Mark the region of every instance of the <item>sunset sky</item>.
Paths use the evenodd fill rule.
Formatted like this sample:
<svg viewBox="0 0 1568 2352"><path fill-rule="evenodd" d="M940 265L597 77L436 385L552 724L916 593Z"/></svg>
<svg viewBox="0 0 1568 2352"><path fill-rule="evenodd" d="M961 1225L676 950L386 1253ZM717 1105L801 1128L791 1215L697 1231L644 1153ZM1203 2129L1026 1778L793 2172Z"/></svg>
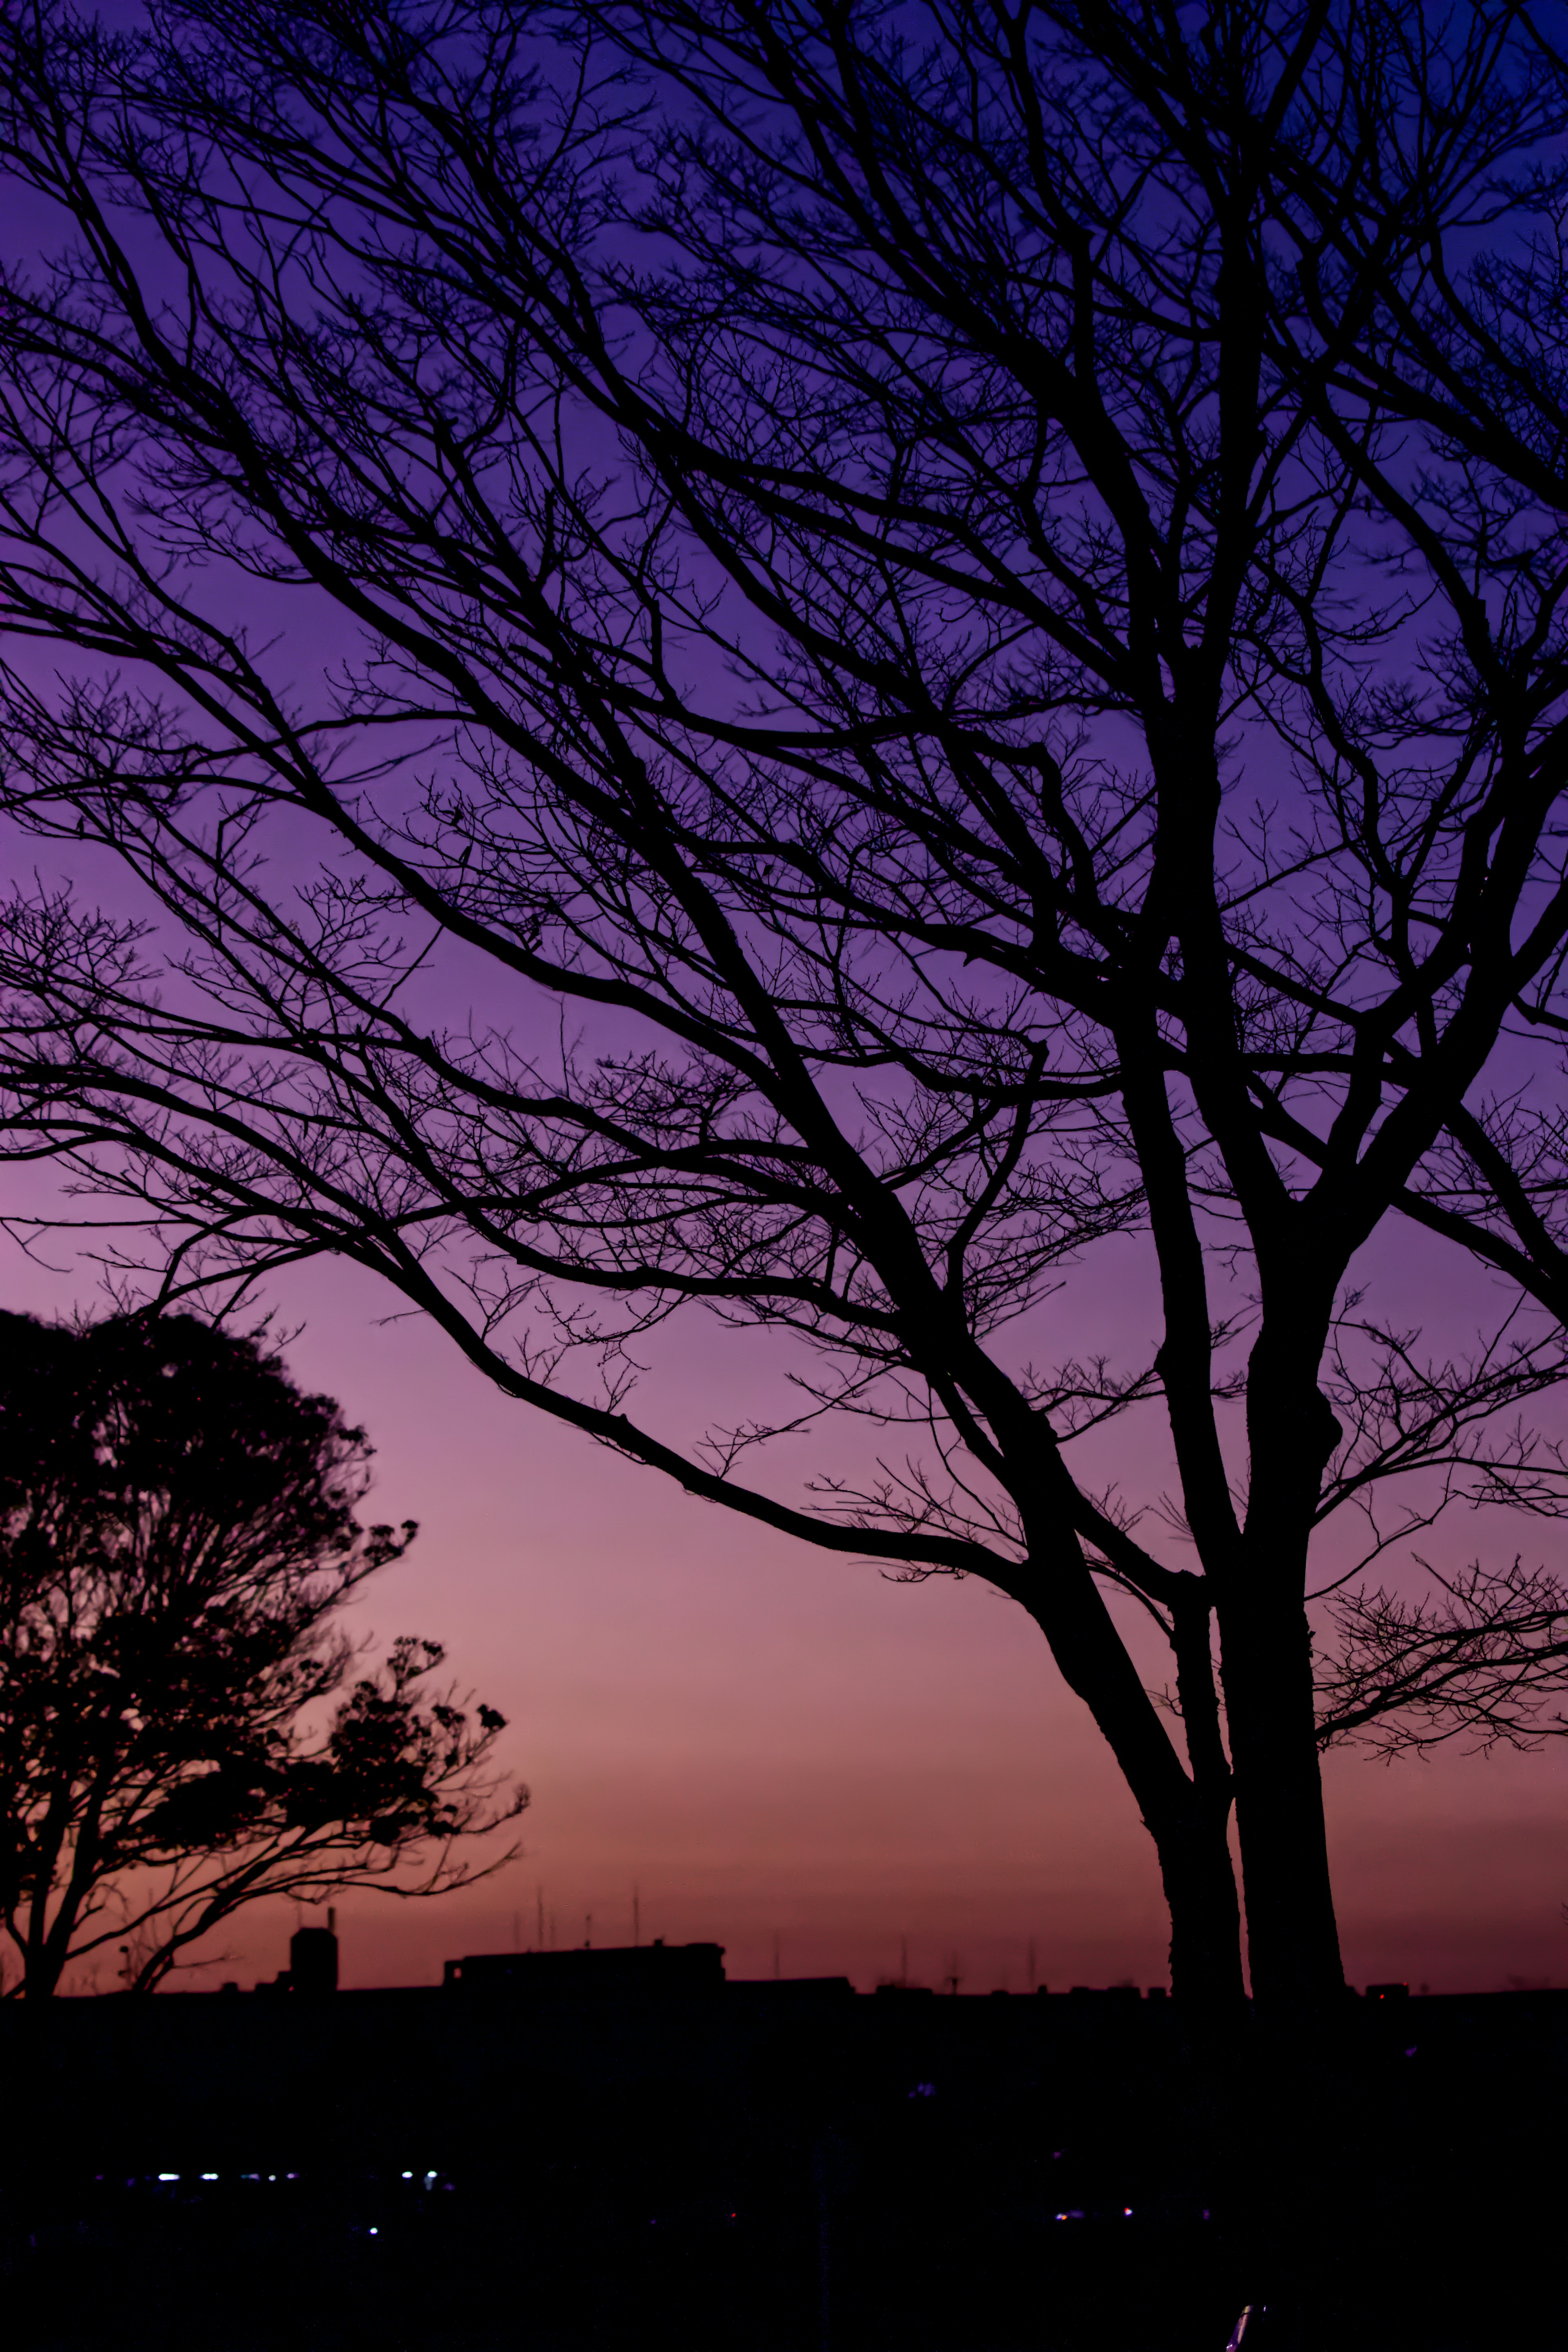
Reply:
<svg viewBox="0 0 1568 2352"><path fill-rule="evenodd" d="M379 1447L374 1516L421 1520L420 1541L366 1596L362 1615L382 1640L412 1631L445 1641L454 1674L508 1714L507 1762L532 1786L523 1858L485 1886L426 1906L352 1896L339 1911L347 1985L436 1982L445 1957L534 1941L541 1902L559 1944L628 1941L637 1885L644 1937L719 1940L736 1977L784 1973L847 1972L864 1989L900 1969L902 1937L911 1979L1024 1989L1030 1962L1048 1986L1166 1979L1163 1906L1152 1850L1099 1735L1056 1675L1041 1637L1014 1604L975 1581L910 1588L728 1518L494 1393L428 1326L379 1320L396 1305L353 1268L298 1272L278 1293L283 1321L305 1325L287 1353L298 1379L337 1394ZM1535 1754L1380 1766L1352 1751L1327 1761L1332 1846L1348 1976L1356 1983L1398 1976L1438 1991L1568 1978L1568 1743ZM284 1964L293 1913L281 1904L242 1916L189 1985L269 1975ZM0 1293L6 1306L49 1313L94 1297L92 1275L47 1274L10 1248ZM762 1343L717 1336L668 1370L670 1409L705 1387L700 1372ZM1552 1549L1558 1532L1535 1525L1516 1538Z"/></svg>
<svg viewBox="0 0 1568 2352"><path fill-rule="evenodd" d="M507 1714L506 1761L532 1789L521 1858L483 1886L427 1906L355 1895L339 1907L348 1985L437 1982L445 1958L536 1941L541 1913L558 1945L629 1941L636 1887L644 1937L721 1941L735 1975L848 1973L863 1988L906 1967L912 1980L1024 1990L1032 1972L1050 1986L1166 1980L1166 1921L1153 1849L1109 1751L1021 1610L978 1580L900 1587L871 1566L827 1557L707 1506L494 1391L446 1339L354 1268L326 1263L281 1278L270 1293L294 1377L336 1396L379 1449L373 1516L421 1522L418 1544L367 1592L359 1613L383 1643L408 1632L444 1642L455 1679ZM1333 1867L1347 1973L1354 1983L1399 1977L1438 1991L1568 1979L1568 1740L1534 1752L1381 1765L1351 1749L1326 1764ZM775 1342L692 1320L651 1343L638 1418L683 1446L707 1423L777 1402L782 1359ZM1109 1243L1023 1335L1048 1361L1106 1348L1122 1373L1146 1363L1159 1337L1157 1293L1141 1242ZM1366 1255L1373 1309L1459 1350L1498 1320L1500 1294L1405 1231L1379 1234ZM64 1237L41 1244L42 1265L0 1237L0 1306L53 1314L103 1302ZM356 641L317 601L249 586L243 615L278 636L311 684ZM184 1983L250 1982L284 1966L294 1912L279 1904L244 1915ZM1487 1549L1563 1566L1565 1527L1459 1514L1422 1547L1452 1567ZM1168 1481L1162 1423L1152 1414L1112 1432L1095 1467L1147 1505ZM11 866L127 904L106 859L10 838ZM475 999L457 951L422 971L401 1000L414 1013L461 1024ZM813 1470L865 1467L875 1447L830 1435L756 1479L794 1500ZM553 1000L518 1003L496 983L479 1017L512 1034L554 1034ZM275 873L311 872L319 846L280 827L268 835ZM38 1170L3 1175L0 1206L42 1208L50 1180ZM16 212L10 235L44 241L50 217L37 202ZM24 646L21 670L47 677L52 657ZM203 593L235 593L213 570ZM1170 1671L1151 1648L1149 1680Z"/></svg>

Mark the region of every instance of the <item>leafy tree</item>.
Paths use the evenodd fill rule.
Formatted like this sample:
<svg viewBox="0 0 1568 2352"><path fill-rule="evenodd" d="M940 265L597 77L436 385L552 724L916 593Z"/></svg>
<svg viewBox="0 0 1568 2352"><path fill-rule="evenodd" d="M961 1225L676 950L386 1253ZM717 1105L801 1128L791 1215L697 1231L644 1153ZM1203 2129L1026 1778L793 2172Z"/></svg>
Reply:
<svg viewBox="0 0 1568 2352"><path fill-rule="evenodd" d="M297 1391L276 1355L188 1316L119 1316L68 1328L6 1314L0 1326L0 1918L22 1964L14 1990L32 1999L54 1993L67 1967L115 1947L130 1952L126 1982L145 1991L164 1979L183 1950L258 1897L282 1893L314 1900L347 1885L426 1895L470 1882L487 1867L462 1859L462 1843L517 1815L527 1792L502 1793L488 1766L503 1718L482 1705L473 1718L426 1681L443 1661L439 1645L405 1637L381 1664L344 1685L360 1653L339 1622L344 1604L377 1570L404 1554L416 1528L357 1524L372 1450L331 1399Z"/></svg>
<svg viewBox="0 0 1568 2352"><path fill-rule="evenodd" d="M13 633L87 662L50 681L23 643L5 731L10 807L35 832L116 853L156 919L94 914L48 888L17 892L5 929L11 1131L160 1234L165 1298L335 1250L392 1282L503 1389L740 1514L910 1575L981 1574L1021 1604L1109 1740L1160 1853L1180 1994L1232 2013L1243 1985L1230 1815L1238 1826L1252 1986L1265 2013L1328 2012L1342 1990L1318 1763L1324 1738L1536 1734L1562 1662L1565 1594L1548 1571L1485 1562L1426 1602L1344 1582L1331 1616L1314 1602L1326 1531L1364 1512L1367 1573L1458 1502L1561 1514L1564 1467L1521 1416L1565 1370L1557 1190L1552 1030L1563 958L1562 510L1454 407L1479 395L1463 345L1544 195L1534 159L1566 111L1552 38L1512 5L1426 22L1385 5L1076 6L254 5L184 0L128 32L62 5L10 8L3 138L13 173L62 226L50 260L8 277L0 605ZM628 1410L647 1335L691 1310L777 1333L797 1390L786 1412L672 1440ZM1497 1326L1452 1356L1367 1303L1367 1252L1405 1224L1503 1279ZM1053 1344L1053 1291L1131 1233L1148 1239L1147 1354L1121 1366ZM757 1464L838 1413L893 1438L879 1470L801 1496ZM1163 1637L1179 1728L1145 1687L1128 1618ZM421 1014L427 967L475 988L466 1024ZM348 648L329 672L274 625L280 612ZM552 1050L526 1016L540 993L568 1008ZM1091 1467L1120 1422L1127 1492Z"/></svg>

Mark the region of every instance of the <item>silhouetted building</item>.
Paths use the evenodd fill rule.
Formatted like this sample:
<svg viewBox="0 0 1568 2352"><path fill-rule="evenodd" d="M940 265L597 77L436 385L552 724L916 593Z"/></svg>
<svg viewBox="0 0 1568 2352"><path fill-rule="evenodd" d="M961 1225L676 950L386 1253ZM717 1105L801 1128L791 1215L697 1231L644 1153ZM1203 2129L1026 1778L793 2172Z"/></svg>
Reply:
<svg viewBox="0 0 1568 2352"><path fill-rule="evenodd" d="M669 1946L659 1939L647 1946L472 1955L445 1963L444 1986L462 1991L490 1993L640 1995L698 1997L717 1995L724 1990L723 1946L707 1943Z"/></svg>
<svg viewBox="0 0 1568 2352"><path fill-rule="evenodd" d="M292 1991L300 1994L336 1993L339 1980L339 1945L335 1931L335 1911L329 1910L326 1928L307 1927L298 1929L290 1939L290 1976Z"/></svg>
<svg viewBox="0 0 1568 2352"><path fill-rule="evenodd" d="M335 1931L335 1911L329 1909L327 1927L300 1927L290 1938L290 1967L270 1980L257 1983L256 1991L265 1994L293 1993L313 1995L337 1992L339 1976L339 1945Z"/></svg>

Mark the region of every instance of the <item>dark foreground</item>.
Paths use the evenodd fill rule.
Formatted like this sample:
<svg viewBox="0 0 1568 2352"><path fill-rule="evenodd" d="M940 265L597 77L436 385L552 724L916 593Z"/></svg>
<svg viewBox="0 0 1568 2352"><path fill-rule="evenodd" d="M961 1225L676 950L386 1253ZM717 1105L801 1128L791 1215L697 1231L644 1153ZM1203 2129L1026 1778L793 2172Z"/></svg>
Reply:
<svg viewBox="0 0 1568 2352"><path fill-rule="evenodd" d="M6 2115L0 2241L12 2352L511 2352L677 2345L695 2352L1219 2352L1251 2287L1222 2186L1193 2168L1195 2072L1175 2010L1134 1997L940 1998L781 1984L660 1995L443 1991L73 2000L0 2014ZM1343 2352L1455 2352L1561 2342L1568 1995L1513 1994L1348 2008L1345 2061L1323 2259L1349 2258L1363 2284Z"/></svg>

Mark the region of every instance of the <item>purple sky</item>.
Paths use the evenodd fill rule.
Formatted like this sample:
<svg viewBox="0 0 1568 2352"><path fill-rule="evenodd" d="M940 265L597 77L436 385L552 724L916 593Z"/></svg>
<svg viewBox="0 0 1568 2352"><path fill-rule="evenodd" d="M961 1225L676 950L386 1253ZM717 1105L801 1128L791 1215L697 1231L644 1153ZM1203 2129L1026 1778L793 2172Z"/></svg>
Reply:
<svg viewBox="0 0 1568 2352"><path fill-rule="evenodd" d="M626 1940L637 1885L644 1934L724 1942L731 1975L784 1972L847 1971L866 1987L907 1962L912 1979L1022 1989L1030 1965L1049 1985L1165 1979L1165 1924L1152 1849L1107 1750L1022 1612L978 1582L900 1589L869 1567L830 1559L700 1504L493 1392L436 1331L413 1321L380 1322L398 1303L349 1267L300 1271L274 1290L297 1378L336 1394L381 1450L375 1516L422 1521L421 1541L364 1599L363 1617L384 1641L408 1631L443 1640L457 1676L508 1713L507 1762L532 1784L523 1859L485 1887L428 1906L352 1897L339 1911L349 1984L433 1981L446 1956L533 1940L540 1903L560 1942ZM1377 1766L1352 1750L1327 1761L1332 1847L1347 1969L1353 1982L1396 1976L1442 1990L1568 1977L1568 1743L1535 1754ZM670 1339L639 1410L651 1426L679 1439L777 1376L765 1342L690 1328ZM1098 1254L1049 1333L1048 1355L1108 1346L1126 1362L1150 1346L1156 1307L1133 1244ZM1489 1303L1405 1234L1375 1244L1376 1307L1462 1345ZM194 1983L270 1974L284 1963L292 1913L279 1905L235 1922ZM0 1304L50 1313L95 1300L92 1270L73 1271L62 1241L52 1275L5 1247ZM250 589L256 625L286 620L303 663L316 668L350 642L311 600L267 600ZM1105 1475L1133 1461L1158 1493L1164 1449L1122 1426L1105 1444ZM1560 1561L1560 1529L1492 1520L1489 1540ZM1479 1541L1476 1521L1459 1517L1433 1538L1434 1557L1462 1561ZM37 1199L46 1178L6 1179L8 1203ZM467 981L455 963L428 982L433 997ZM55 854L26 844L22 866L55 868ZM784 1462L780 1490L823 1457ZM509 1002L482 1008L500 1022L529 1017ZM88 896L102 873L76 859Z"/></svg>

